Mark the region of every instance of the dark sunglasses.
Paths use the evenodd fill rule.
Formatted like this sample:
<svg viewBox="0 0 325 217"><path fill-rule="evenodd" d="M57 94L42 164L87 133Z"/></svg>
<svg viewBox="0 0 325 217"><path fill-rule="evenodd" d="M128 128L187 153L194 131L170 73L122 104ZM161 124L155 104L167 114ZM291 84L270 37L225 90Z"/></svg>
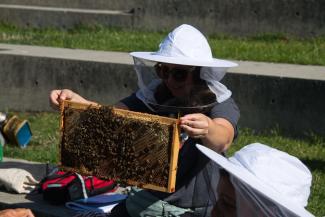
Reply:
<svg viewBox="0 0 325 217"><path fill-rule="evenodd" d="M182 82L186 80L188 76L188 74L194 71L196 67L192 66L193 67L183 68L174 68L170 69L170 68L160 63L157 63L155 66L156 74L157 72L158 77L164 80L167 80L169 77L170 76L177 82Z"/></svg>

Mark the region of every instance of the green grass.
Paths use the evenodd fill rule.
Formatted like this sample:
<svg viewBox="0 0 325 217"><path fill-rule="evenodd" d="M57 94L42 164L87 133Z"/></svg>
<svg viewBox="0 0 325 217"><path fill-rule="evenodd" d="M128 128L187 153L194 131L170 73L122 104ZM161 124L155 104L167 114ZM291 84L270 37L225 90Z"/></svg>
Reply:
<svg viewBox="0 0 325 217"><path fill-rule="evenodd" d="M58 163L58 147L60 135L59 132L59 113L31 113L33 114L25 113L20 113L16 115L21 119L26 119L29 121L32 133L32 140L26 148L22 149L18 147L10 145L6 145L4 148L4 157L11 157L23 159L40 162L45 162ZM11 116L15 113L10 113Z"/></svg>
<svg viewBox="0 0 325 217"><path fill-rule="evenodd" d="M283 151L298 157L300 159L307 165L312 172L313 178L311 193L307 209L317 216L325 216L325 188L325 138L313 135L311 135L305 139L295 139L282 136L277 130L273 130L265 134L258 134L251 130L247 129L240 129L240 135L230 149L228 154L231 155L245 145L257 142L269 145ZM19 118L24 118L29 121L32 129L33 135L32 141L24 150L7 144L4 149L4 153L5 157L21 158L34 161L46 162L50 162L54 163L58 162L58 145L60 140L59 127L59 113L18 113Z"/></svg>
<svg viewBox="0 0 325 217"><path fill-rule="evenodd" d="M50 28L45 29L19 28L5 24L0 24L0 43L24 44L31 45L48 46L70 48L75 48L99 50L128 52L133 51L153 51L157 50L159 43L165 36L167 32L144 32L111 28L107 28L98 26L92 27L77 27L66 30ZM280 34L266 34L249 37L233 37L216 35L208 37L214 57L221 58L239 60L246 60L284 63L318 65L325 65L325 36L305 39L301 39Z"/></svg>

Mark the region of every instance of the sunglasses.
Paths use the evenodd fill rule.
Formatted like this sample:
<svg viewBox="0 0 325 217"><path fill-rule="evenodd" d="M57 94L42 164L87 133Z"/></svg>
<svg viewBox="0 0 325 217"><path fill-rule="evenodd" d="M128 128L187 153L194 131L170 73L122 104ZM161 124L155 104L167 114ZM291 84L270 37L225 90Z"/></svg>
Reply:
<svg viewBox="0 0 325 217"><path fill-rule="evenodd" d="M155 65L155 69L158 76L160 78L164 80L170 79L169 78L169 76L173 76L171 77L177 82L182 82L186 80L188 76L188 74L194 72L196 67L194 66L193 66L186 68L178 68L176 67L171 69L167 66L160 63L159 63Z"/></svg>

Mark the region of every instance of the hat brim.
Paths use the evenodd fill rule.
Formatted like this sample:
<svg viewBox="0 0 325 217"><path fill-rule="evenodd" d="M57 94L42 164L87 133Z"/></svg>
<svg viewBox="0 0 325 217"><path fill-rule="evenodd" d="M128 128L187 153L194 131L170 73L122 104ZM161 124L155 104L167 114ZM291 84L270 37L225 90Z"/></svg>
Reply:
<svg viewBox="0 0 325 217"><path fill-rule="evenodd" d="M225 60L213 58L210 60L204 61L206 60L201 60L189 58L179 57L175 57L163 56L154 52L131 52L130 55L134 57L143 59L156 62L160 62L173 64L186 65L194 66L211 67L229 68L238 66L238 64L237 63Z"/></svg>
<svg viewBox="0 0 325 217"><path fill-rule="evenodd" d="M299 216L308 216L312 217L313 215L304 208L285 199L277 192L259 180L248 171L244 168L236 165L223 156L208 148L204 146L197 144L197 148L204 154L223 168L231 174L241 181L245 183L272 201L286 208L291 212Z"/></svg>

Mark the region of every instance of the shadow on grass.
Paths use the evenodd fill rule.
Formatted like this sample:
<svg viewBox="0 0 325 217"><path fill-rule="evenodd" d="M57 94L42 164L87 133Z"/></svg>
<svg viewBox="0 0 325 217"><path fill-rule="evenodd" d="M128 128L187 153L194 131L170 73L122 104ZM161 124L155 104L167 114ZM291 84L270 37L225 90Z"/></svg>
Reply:
<svg viewBox="0 0 325 217"><path fill-rule="evenodd" d="M302 162L307 165L307 167L312 171L316 171L314 170L320 171L325 173L325 160L313 159L314 160L308 159L301 159Z"/></svg>

